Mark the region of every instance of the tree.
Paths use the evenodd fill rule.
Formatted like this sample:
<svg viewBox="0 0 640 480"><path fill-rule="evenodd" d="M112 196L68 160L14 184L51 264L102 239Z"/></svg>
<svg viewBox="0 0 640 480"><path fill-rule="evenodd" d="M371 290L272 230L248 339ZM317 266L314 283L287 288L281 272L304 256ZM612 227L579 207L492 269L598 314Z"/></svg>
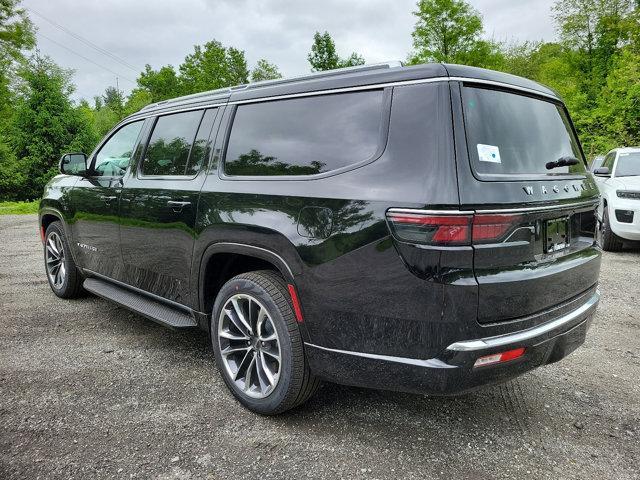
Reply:
<svg viewBox="0 0 640 480"><path fill-rule="evenodd" d="M634 9L634 2L630 0L559 0L554 4L553 11L562 43L579 54L573 56L574 67L583 74L577 77L586 96L590 107L595 105L601 90L605 85L607 76L612 67L615 55L621 46L621 42L628 32L625 32L625 20Z"/></svg>
<svg viewBox="0 0 640 480"><path fill-rule="evenodd" d="M35 39L34 28L24 9L18 7L20 0L0 0L0 58L3 62L9 59L14 60L21 60L23 57L22 51L26 49L31 49L35 44Z"/></svg>
<svg viewBox="0 0 640 480"><path fill-rule="evenodd" d="M322 34L315 32L314 37L314 41L312 45L311 50L307 57L313 71L323 71L364 64L365 60L362 56L354 52L346 59L340 59L336 51L335 43L329 33L326 31Z"/></svg>
<svg viewBox="0 0 640 480"><path fill-rule="evenodd" d="M279 71L277 66L268 62L266 59L260 59L252 70L251 73L251 82L256 82L266 80L271 80L281 78L282 76Z"/></svg>
<svg viewBox="0 0 640 480"><path fill-rule="evenodd" d="M414 51L409 58L409 64L433 62L462 63L478 66L495 66L499 61L499 45L481 38L483 31L483 24L481 14L464 0L419 0L417 5L418 10L413 13L418 19L412 34Z"/></svg>
<svg viewBox="0 0 640 480"><path fill-rule="evenodd" d="M213 40L202 46L198 45L194 46L194 52L186 56L184 61L179 67L181 85L184 94L196 93L241 84L248 83L249 74L244 52L233 47L226 49L220 42Z"/></svg>
<svg viewBox="0 0 640 480"><path fill-rule="evenodd" d="M66 151L90 151L95 143L95 137L86 117L79 114L70 101L70 96L73 90L70 80L71 72L60 68L48 58L37 54L18 70L24 82L17 103L16 111L12 119L11 130L11 143L18 161L17 167L22 175L24 182L16 196L20 199L33 199L41 196L43 187L50 178L57 173L57 163L61 154Z"/></svg>
<svg viewBox="0 0 640 480"><path fill-rule="evenodd" d="M19 62L23 60L23 51L32 48L35 44L34 28L24 9L19 8L19 0L0 0L0 198L8 196L10 192L18 191L22 180L16 166L16 158L10 146L11 134L8 130L13 112L15 100L11 87L12 79L16 77L15 72Z"/></svg>
<svg viewBox="0 0 640 480"><path fill-rule="evenodd" d="M151 102L157 102L182 95L180 81L175 70L172 65L163 66L158 70L154 70L147 64L144 71L140 75L137 80L138 88L145 90L150 94Z"/></svg>
<svg viewBox="0 0 640 480"><path fill-rule="evenodd" d="M102 97L105 107L111 109L116 115L121 120L124 116L124 97L121 91L111 85L105 89L105 92Z"/></svg>

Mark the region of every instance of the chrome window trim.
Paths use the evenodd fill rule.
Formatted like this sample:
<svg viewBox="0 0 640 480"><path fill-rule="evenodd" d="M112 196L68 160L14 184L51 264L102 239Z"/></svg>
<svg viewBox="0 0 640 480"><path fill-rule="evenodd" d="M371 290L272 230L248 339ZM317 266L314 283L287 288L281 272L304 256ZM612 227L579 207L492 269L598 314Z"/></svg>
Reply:
<svg viewBox="0 0 640 480"><path fill-rule="evenodd" d="M468 352L500 347L529 340L554 330L570 323L591 310L595 309L600 299L600 295L597 290L584 304L568 313L556 319L528 329L512 333L478 339L455 342L447 347L448 351Z"/></svg>
<svg viewBox="0 0 640 480"><path fill-rule="evenodd" d="M205 104L177 109L171 109L171 105L164 109L160 109L149 111L141 110L126 119L142 119L161 114L172 113L201 109L211 108L229 105L235 105L293 98L349 92L409 85L416 85L430 83L449 82L453 81L489 85L536 95L546 97L556 101L560 101L560 99L552 94L546 92L502 82L486 80L469 77L451 77L445 76L422 79L404 80L355 86L287 94L252 98L244 100L229 101Z"/></svg>
<svg viewBox="0 0 640 480"><path fill-rule="evenodd" d="M449 80L454 81L482 84L492 86L500 87L512 90L516 90L540 96L543 96L552 99L556 101L561 101L558 97L552 94L537 90L525 87L518 86L507 83L495 81L481 79L461 77L449 77Z"/></svg>

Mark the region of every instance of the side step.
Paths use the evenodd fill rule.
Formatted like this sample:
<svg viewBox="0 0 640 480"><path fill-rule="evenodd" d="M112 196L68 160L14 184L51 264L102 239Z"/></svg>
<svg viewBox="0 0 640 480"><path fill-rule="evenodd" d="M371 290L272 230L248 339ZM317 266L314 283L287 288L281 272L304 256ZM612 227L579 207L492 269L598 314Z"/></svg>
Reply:
<svg viewBox="0 0 640 480"><path fill-rule="evenodd" d="M197 327L196 320L188 313L141 294L98 278L90 277L84 281L83 286L86 290L96 295L114 302L139 314L151 320L174 329Z"/></svg>

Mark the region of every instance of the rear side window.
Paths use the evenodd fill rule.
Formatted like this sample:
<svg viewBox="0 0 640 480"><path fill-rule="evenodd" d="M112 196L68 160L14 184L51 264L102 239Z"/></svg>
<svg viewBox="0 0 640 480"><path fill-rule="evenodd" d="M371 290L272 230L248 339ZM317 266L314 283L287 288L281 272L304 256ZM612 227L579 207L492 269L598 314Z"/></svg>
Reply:
<svg viewBox="0 0 640 480"><path fill-rule="evenodd" d="M383 90L369 91L318 96L257 103L237 106L226 153L224 170L227 175L258 176L308 175L331 171L372 159L380 148L383 117Z"/></svg>
<svg viewBox="0 0 640 480"><path fill-rule="evenodd" d="M499 177L506 176L554 175L559 174L584 174L586 169L584 159L566 113L561 106L552 102L528 96L496 90L464 86L462 92L468 149L474 171L479 174ZM579 160L577 165L559 167L547 169L546 164L567 156L574 157Z"/></svg>
<svg viewBox="0 0 640 480"><path fill-rule="evenodd" d="M181 176L194 175L193 164L190 168L189 162L190 154L199 125L203 115L203 111L192 111L164 116L158 118L153 129L142 165L142 173L146 176Z"/></svg>

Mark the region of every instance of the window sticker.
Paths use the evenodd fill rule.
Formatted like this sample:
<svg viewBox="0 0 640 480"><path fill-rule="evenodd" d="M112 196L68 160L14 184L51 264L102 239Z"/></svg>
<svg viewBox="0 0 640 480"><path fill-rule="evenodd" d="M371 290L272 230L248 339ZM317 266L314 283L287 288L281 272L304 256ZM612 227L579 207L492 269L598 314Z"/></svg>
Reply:
<svg viewBox="0 0 640 480"><path fill-rule="evenodd" d="M478 155L480 161L485 162L496 163L500 164L501 162L500 154L499 149L497 146L481 144L477 144Z"/></svg>

